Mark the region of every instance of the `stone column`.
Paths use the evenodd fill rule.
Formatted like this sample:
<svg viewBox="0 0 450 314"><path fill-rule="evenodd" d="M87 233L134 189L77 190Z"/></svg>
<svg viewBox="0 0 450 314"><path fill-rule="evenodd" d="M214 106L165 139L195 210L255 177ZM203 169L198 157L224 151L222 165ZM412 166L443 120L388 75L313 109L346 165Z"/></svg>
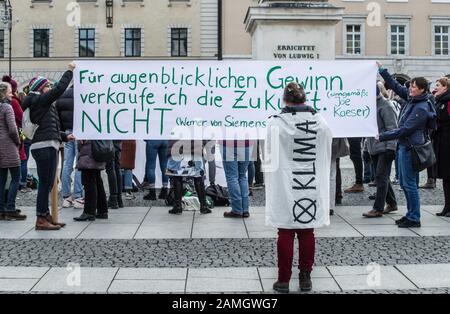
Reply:
<svg viewBox="0 0 450 314"><path fill-rule="evenodd" d="M323 0L300 1L296 0L286 1L273 1L261 0L257 6L249 8L245 19L246 29L252 36L252 53L253 59L260 60L326 60L335 60L335 25L342 20L344 8L336 7Z"/></svg>

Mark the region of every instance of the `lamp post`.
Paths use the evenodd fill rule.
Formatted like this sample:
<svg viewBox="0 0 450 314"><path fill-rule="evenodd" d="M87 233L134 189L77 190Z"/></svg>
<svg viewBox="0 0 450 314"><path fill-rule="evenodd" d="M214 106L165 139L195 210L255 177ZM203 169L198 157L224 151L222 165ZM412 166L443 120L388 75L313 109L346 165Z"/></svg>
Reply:
<svg viewBox="0 0 450 314"><path fill-rule="evenodd" d="M4 11L1 18L3 23L8 26L9 34L9 76L12 77L12 42L11 44L12 36L12 22L13 24L12 17L12 6L10 0L5 0L4 3Z"/></svg>

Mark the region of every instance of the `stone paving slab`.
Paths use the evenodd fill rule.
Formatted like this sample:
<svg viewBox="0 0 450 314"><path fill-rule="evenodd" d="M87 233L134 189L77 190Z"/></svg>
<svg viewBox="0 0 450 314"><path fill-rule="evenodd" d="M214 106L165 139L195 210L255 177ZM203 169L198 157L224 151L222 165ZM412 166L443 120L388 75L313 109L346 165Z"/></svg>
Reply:
<svg viewBox="0 0 450 314"><path fill-rule="evenodd" d="M139 224L91 224L76 238L81 239L132 239L136 233L139 227Z"/></svg>
<svg viewBox="0 0 450 314"><path fill-rule="evenodd" d="M46 292L95 292L106 293L114 277L118 270L117 268L79 268L80 280L78 283L76 279L77 271L72 269L60 268L51 268L33 289L33 291Z"/></svg>
<svg viewBox="0 0 450 314"><path fill-rule="evenodd" d="M0 239L16 239L21 237L31 230L34 229L34 224L30 224L29 221L20 222L16 221L0 221Z"/></svg>
<svg viewBox="0 0 450 314"><path fill-rule="evenodd" d="M328 268L336 281L343 290L357 290L374 289L372 290L385 289L390 290L413 289L418 288L393 266L381 266L378 270L372 267L359 267L337 266L332 266Z"/></svg>
<svg viewBox="0 0 450 314"><path fill-rule="evenodd" d="M426 265L398 265L397 268L415 284L420 288L433 288L450 287L450 264L430 264Z"/></svg>
<svg viewBox="0 0 450 314"><path fill-rule="evenodd" d="M189 269L186 287L186 292L190 293L193 292L231 292L235 291L246 292L261 292L262 288L259 276L256 268L251 267L249 268L238 268L204 269Z"/></svg>
<svg viewBox="0 0 450 314"><path fill-rule="evenodd" d="M0 291L5 292L27 292L29 291L35 286L39 279L0 279Z"/></svg>
<svg viewBox="0 0 450 314"><path fill-rule="evenodd" d="M108 289L108 293L185 293L185 280L114 280L111 284L110 288Z"/></svg>
<svg viewBox="0 0 450 314"><path fill-rule="evenodd" d="M136 239L177 239L190 238L192 230L192 224L188 224L186 223L182 224L172 223L158 224L155 223L151 224L142 225L139 229L134 237Z"/></svg>
<svg viewBox="0 0 450 314"><path fill-rule="evenodd" d="M388 236L393 237L404 236L408 236L413 237L418 235L410 229L399 228L399 227L391 223L390 225L354 225L353 227L360 233L365 237L380 237L380 236L384 237Z"/></svg>
<svg viewBox="0 0 450 314"><path fill-rule="evenodd" d="M0 279L40 279L50 268L48 267L0 267Z"/></svg>

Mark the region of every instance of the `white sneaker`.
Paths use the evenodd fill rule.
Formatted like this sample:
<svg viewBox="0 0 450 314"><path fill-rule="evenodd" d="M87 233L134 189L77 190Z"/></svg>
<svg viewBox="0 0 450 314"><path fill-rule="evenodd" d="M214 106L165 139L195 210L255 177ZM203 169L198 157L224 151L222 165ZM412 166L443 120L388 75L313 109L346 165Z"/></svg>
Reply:
<svg viewBox="0 0 450 314"><path fill-rule="evenodd" d="M132 200L136 198L135 195L130 192L126 192L125 197L126 200Z"/></svg>
<svg viewBox="0 0 450 314"><path fill-rule="evenodd" d="M69 208L73 207L73 199L70 195L70 197L65 198L63 202L63 208Z"/></svg>
<svg viewBox="0 0 450 314"><path fill-rule="evenodd" d="M84 203L85 203L83 198L79 198L73 201L73 207L76 209L84 209Z"/></svg>

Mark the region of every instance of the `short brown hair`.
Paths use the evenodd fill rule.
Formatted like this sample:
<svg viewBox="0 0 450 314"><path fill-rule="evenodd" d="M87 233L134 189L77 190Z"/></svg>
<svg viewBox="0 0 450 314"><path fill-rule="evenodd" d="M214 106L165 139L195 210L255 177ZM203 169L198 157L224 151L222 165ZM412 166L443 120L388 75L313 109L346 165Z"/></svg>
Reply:
<svg viewBox="0 0 450 314"><path fill-rule="evenodd" d="M283 99L286 103L301 104L305 103L306 101L306 94L304 90L303 86L293 82L291 82L285 87L284 92Z"/></svg>
<svg viewBox="0 0 450 314"><path fill-rule="evenodd" d="M414 82L417 87L418 88L424 90L426 92L429 88L429 83L427 79L423 77L416 77L411 80L411 86Z"/></svg>
<svg viewBox="0 0 450 314"><path fill-rule="evenodd" d="M449 88L450 88L450 79L446 77L443 77L439 79L435 82L439 82L442 86Z"/></svg>

